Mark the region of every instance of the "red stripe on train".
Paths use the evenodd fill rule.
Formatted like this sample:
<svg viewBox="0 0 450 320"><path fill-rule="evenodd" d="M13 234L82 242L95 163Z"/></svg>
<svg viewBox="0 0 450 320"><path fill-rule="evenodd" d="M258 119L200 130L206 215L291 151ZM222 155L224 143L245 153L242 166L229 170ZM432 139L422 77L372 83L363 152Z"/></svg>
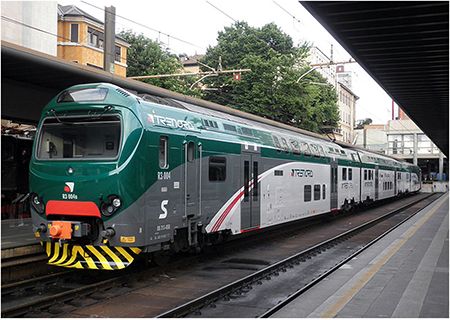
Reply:
<svg viewBox="0 0 450 320"><path fill-rule="evenodd" d="M83 216L91 216L100 218L101 216L100 212L97 206L94 202L72 201L67 201L49 200L46 206L46 215L60 215Z"/></svg>

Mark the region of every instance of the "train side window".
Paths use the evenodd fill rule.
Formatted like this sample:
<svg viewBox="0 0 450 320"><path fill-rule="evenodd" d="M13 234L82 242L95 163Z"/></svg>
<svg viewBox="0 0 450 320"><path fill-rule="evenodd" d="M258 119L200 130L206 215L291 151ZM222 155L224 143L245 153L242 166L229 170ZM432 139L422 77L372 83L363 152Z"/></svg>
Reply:
<svg viewBox="0 0 450 320"><path fill-rule="evenodd" d="M253 164L253 201L258 201L258 197L259 193L258 191L259 187L258 182L258 162L254 161Z"/></svg>
<svg viewBox="0 0 450 320"><path fill-rule="evenodd" d="M305 185L304 188L304 202L310 202L311 200L311 185Z"/></svg>
<svg viewBox="0 0 450 320"><path fill-rule="evenodd" d="M352 168L349 168L348 171L348 180L352 180Z"/></svg>
<svg viewBox="0 0 450 320"><path fill-rule="evenodd" d="M194 149L195 151L194 141L193 143L192 141L187 144L187 160L188 162L192 162L194 160L195 154Z"/></svg>
<svg viewBox="0 0 450 320"><path fill-rule="evenodd" d="M289 141L292 148L294 154L300 154L300 146L297 140L293 139L290 139Z"/></svg>
<svg viewBox="0 0 450 320"><path fill-rule="evenodd" d="M277 136L273 135L272 138L273 138L274 146L278 149L276 150L281 151L280 148L281 150L281 145L279 140Z"/></svg>
<svg viewBox="0 0 450 320"><path fill-rule="evenodd" d="M314 200L317 201L315 200L320 200L320 185L316 184L318 185L314 185Z"/></svg>
<svg viewBox="0 0 450 320"><path fill-rule="evenodd" d="M168 137L166 136L160 136L159 147L159 165L161 169L167 169L168 167Z"/></svg>
<svg viewBox="0 0 450 320"><path fill-rule="evenodd" d="M342 168L342 179L343 181L347 180L347 168Z"/></svg>
<svg viewBox="0 0 450 320"><path fill-rule="evenodd" d="M281 139L282 149L287 153L289 153L289 149L290 150L287 142L285 138L281 137Z"/></svg>
<svg viewBox="0 0 450 320"><path fill-rule="evenodd" d="M368 180L367 169L364 169L364 180Z"/></svg>
<svg viewBox="0 0 450 320"><path fill-rule="evenodd" d="M250 201L249 200L249 190L250 172L250 165L249 161L244 161L244 197L243 201L246 202Z"/></svg>
<svg viewBox="0 0 450 320"><path fill-rule="evenodd" d="M369 180L373 180L373 171L372 170L368 170Z"/></svg>
<svg viewBox="0 0 450 320"><path fill-rule="evenodd" d="M322 186L322 199L326 199L326 186L324 183Z"/></svg>
<svg viewBox="0 0 450 320"><path fill-rule="evenodd" d="M397 179L400 180L401 180L401 173L397 173Z"/></svg>
<svg viewBox="0 0 450 320"><path fill-rule="evenodd" d="M322 146L318 145L320 156L325 157L325 155L324 150Z"/></svg>
<svg viewBox="0 0 450 320"><path fill-rule="evenodd" d="M226 179L226 158L224 157L210 157L209 162L209 181L225 181Z"/></svg>
<svg viewBox="0 0 450 320"><path fill-rule="evenodd" d="M311 152L309 146L306 142L301 142L301 152L306 155L311 155Z"/></svg>

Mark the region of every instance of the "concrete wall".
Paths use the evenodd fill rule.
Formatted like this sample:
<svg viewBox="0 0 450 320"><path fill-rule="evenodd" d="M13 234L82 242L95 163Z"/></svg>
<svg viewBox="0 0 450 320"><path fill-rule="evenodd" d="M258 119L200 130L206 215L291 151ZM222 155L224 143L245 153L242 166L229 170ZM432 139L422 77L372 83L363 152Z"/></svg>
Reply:
<svg viewBox="0 0 450 320"><path fill-rule="evenodd" d="M31 28L15 22L10 21L6 19L2 19L1 26L1 36L3 40L32 49L56 56L57 52L57 21L57 1L2 1L1 6L1 15L27 25L31 26L36 29ZM46 31L43 32L35 29Z"/></svg>

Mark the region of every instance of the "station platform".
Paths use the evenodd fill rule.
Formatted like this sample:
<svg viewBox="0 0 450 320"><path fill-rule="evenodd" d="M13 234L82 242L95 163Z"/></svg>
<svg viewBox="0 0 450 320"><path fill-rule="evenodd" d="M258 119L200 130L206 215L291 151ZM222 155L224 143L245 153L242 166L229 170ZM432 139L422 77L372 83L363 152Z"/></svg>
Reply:
<svg viewBox="0 0 450 320"><path fill-rule="evenodd" d="M346 264L272 316L285 318L320 317L375 318L379 317L410 318L424 317L429 318L449 318L449 249L448 245L449 225L449 194L446 193L430 205Z"/></svg>
<svg viewBox="0 0 450 320"><path fill-rule="evenodd" d="M42 252L43 250L39 242L34 236L32 228L31 218L27 218L23 219L17 219L1 220L1 249L2 253L1 255L2 259L11 258L13 257Z"/></svg>

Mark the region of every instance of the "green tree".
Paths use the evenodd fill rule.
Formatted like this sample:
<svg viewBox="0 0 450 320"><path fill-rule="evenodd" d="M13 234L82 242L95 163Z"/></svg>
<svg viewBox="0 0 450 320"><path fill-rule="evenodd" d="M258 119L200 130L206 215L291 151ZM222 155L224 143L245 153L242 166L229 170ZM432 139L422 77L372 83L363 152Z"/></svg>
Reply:
<svg viewBox="0 0 450 320"><path fill-rule="evenodd" d="M130 44L127 55L127 76L137 76L178 73L182 72L183 67L177 56L162 48L159 43L148 38L142 34L137 34L129 30L118 34ZM189 90L191 80L184 77L166 77L168 78L144 79L143 81L150 84L180 93L199 96L200 94L198 89Z"/></svg>
<svg viewBox="0 0 450 320"><path fill-rule="evenodd" d="M310 73L297 84L297 79L312 68L304 61L310 48L306 42L299 46L294 46L291 38L280 30L275 24L268 24L260 28L253 28L244 22L239 22L219 33L216 46L208 48L202 62L216 68L220 58L223 69L251 68L251 72L243 73L240 81L235 81L228 75L205 79L206 85L219 90L207 91L204 95L205 99L222 104L308 130L320 132L321 128L326 126L336 127L339 119L336 102L337 98L334 90L319 73L315 71Z"/></svg>

